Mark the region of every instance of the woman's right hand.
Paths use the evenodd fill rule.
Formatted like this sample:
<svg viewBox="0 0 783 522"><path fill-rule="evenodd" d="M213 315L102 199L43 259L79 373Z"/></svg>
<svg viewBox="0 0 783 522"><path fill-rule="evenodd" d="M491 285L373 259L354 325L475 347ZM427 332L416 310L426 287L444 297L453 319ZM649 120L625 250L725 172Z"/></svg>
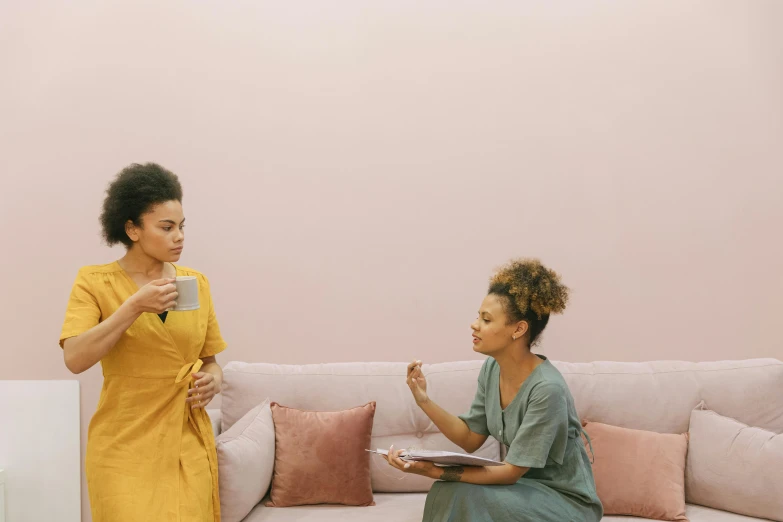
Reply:
<svg viewBox="0 0 783 522"><path fill-rule="evenodd" d="M429 400L427 394L427 386L426 379L423 374L421 369L422 361L416 360L408 365L407 370L407 379L406 381L412 393L417 404L421 405L425 403Z"/></svg>
<svg viewBox="0 0 783 522"><path fill-rule="evenodd" d="M150 282L139 289L130 299L136 310L141 313L146 312L160 314L165 312L176 306L176 300L178 296L174 283L176 279L158 279Z"/></svg>

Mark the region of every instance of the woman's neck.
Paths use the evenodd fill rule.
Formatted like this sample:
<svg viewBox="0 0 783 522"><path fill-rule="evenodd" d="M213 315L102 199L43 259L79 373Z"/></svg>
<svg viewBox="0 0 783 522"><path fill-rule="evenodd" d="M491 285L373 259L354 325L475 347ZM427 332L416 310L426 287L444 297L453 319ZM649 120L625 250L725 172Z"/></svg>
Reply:
<svg viewBox="0 0 783 522"><path fill-rule="evenodd" d="M134 247L133 247L118 261L120 265L126 272L131 273L141 274L152 279L157 279L162 278L165 267L165 262L159 260L151 257Z"/></svg>
<svg viewBox="0 0 783 522"><path fill-rule="evenodd" d="M505 382L518 384L524 381L537 366L543 363L543 360L535 354L531 352L529 348L525 348L521 350L509 350L504 354L500 354L494 357L500 368L500 379Z"/></svg>

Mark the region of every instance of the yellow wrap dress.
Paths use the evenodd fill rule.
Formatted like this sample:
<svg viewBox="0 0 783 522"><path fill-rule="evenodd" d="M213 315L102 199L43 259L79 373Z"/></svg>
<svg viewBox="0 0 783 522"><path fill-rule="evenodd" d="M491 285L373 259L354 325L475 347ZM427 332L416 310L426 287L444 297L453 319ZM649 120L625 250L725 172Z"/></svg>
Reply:
<svg viewBox="0 0 783 522"><path fill-rule="evenodd" d="M220 522L220 510L216 450L210 419L204 409L192 410L186 401L188 390L193 384L192 374L200 370L203 358L217 354L227 347L219 331L207 280L202 273L186 268L176 267L177 276L196 276L198 281L200 309L195 311L169 312L164 322L155 313L144 313L122 335L119 341L101 361L104 379L97 410L90 422L86 455L86 471L93 522ZM116 261L107 265L83 267L79 272L70 296L60 342L85 332L107 318L138 290L138 286Z"/></svg>

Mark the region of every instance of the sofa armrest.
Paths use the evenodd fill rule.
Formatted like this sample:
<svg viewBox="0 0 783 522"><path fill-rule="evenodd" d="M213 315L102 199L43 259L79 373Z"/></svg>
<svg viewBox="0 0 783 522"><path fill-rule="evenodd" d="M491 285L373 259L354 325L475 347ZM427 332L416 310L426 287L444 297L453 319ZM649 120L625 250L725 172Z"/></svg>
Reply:
<svg viewBox="0 0 783 522"><path fill-rule="evenodd" d="M217 409L206 409L207 414L210 418L215 439L220 435L221 431L221 421L222 415L221 410Z"/></svg>

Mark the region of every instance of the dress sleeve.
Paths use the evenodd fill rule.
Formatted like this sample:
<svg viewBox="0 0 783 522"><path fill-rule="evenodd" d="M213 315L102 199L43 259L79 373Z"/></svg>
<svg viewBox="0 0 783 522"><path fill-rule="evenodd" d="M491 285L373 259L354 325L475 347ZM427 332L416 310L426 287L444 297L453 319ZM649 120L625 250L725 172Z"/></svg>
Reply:
<svg viewBox="0 0 783 522"><path fill-rule="evenodd" d="M457 416L464 421L472 432L482 435L490 435L487 424L487 420L485 410L485 394L487 370L489 359L484 362L479 375L477 390L472 404L468 413Z"/></svg>
<svg viewBox="0 0 783 522"><path fill-rule="evenodd" d="M210 289L209 283L206 277L201 276L201 280L205 287L205 292L208 309L208 320L205 341L200 353L199 358L203 358L213 356L221 352L226 348L227 344L221 336L219 325L216 316Z"/></svg>
<svg viewBox="0 0 783 522"><path fill-rule="evenodd" d="M99 324L101 317L101 311L90 283L89 272L83 268L79 272L73 285L67 306L64 323L61 331L59 345L63 347L65 340L79 335Z"/></svg>
<svg viewBox="0 0 783 522"><path fill-rule="evenodd" d="M568 439L568 410L565 390L558 383L546 382L534 387L529 396L529 401L520 426L512 441L505 461L518 467L536 468L544 468L549 459L562 465Z"/></svg>

